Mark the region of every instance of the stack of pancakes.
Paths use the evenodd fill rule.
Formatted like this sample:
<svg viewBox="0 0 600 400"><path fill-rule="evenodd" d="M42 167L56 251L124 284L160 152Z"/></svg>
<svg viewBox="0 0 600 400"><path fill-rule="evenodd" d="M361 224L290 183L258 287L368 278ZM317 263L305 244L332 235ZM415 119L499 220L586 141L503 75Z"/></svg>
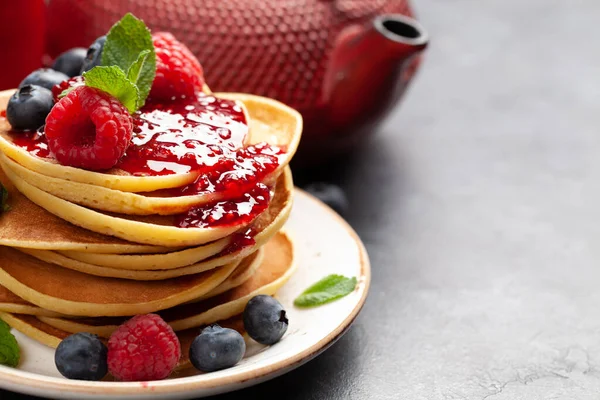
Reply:
<svg viewBox="0 0 600 400"><path fill-rule="evenodd" d="M187 348L202 326L216 322L239 330L243 330L240 315L249 299L258 294L274 295L294 271L294 254L292 240L281 230L290 213L292 202L293 184L288 164L296 149L301 133L301 118L297 112L277 102L262 97L234 94L215 95L232 99L245 109L250 132L245 144L265 142L285 149L277 169L263 181L271 188L271 198L267 208L252 220L215 226L183 228L173 225L173 217L191 207L220 199L204 195L172 197L147 194L170 179L169 185L185 185L198 177L187 174L147 177L127 175L123 171L93 172L60 165L50 158L41 158L16 145L6 118L0 117L0 180L9 193L7 210L0 215L0 317L14 328L47 345L56 347L62 339L72 333L89 332L107 338L123 321L136 314L157 313L174 328L181 340L183 359L180 366L187 366ZM0 92L0 110L4 110L12 91ZM251 240L245 243L239 240L251 231Z"/></svg>

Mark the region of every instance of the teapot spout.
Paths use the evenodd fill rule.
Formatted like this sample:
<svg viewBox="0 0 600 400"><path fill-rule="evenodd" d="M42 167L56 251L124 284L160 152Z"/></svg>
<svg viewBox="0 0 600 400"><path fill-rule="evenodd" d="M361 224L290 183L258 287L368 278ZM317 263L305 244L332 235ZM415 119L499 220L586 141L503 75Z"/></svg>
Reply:
<svg viewBox="0 0 600 400"><path fill-rule="evenodd" d="M370 24L349 26L338 35L334 51L330 59L323 86L322 99L329 107L329 117L332 123L340 129L347 129L346 122L363 120L367 126L369 121L381 118L402 95L416 68L418 61L417 55L427 47L429 40L427 32L415 19L399 14L389 14L376 17Z"/></svg>
<svg viewBox="0 0 600 400"><path fill-rule="evenodd" d="M424 28L414 19L398 14L381 15L373 20L373 29L380 35L373 35L373 43L380 42L379 51L388 51L390 56L396 59L399 64L409 57L424 50L427 46L429 41L428 36Z"/></svg>

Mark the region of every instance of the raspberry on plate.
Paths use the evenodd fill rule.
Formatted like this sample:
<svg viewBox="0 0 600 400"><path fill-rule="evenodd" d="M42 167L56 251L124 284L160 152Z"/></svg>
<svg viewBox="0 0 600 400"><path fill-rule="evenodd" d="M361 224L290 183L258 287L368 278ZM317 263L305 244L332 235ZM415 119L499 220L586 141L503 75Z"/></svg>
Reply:
<svg viewBox="0 0 600 400"><path fill-rule="evenodd" d="M172 34L167 32L159 32L152 35L154 45L156 53L156 74L150 94L152 98L166 100L181 96L190 97L201 91L204 83L203 70L199 62L187 47L182 43L176 40Z"/></svg>
<svg viewBox="0 0 600 400"><path fill-rule="evenodd" d="M123 381L143 381L164 379L172 372L179 360L181 353L180 343L172 328L159 316L155 314L148 314L133 317L118 328L111 336L108 343L108 364L109 372L116 378Z"/></svg>
<svg viewBox="0 0 600 400"><path fill-rule="evenodd" d="M127 109L114 97L100 90L85 86L76 88L58 102L52 109L46 119L45 132L49 147L58 161L63 165L77 167L92 170L106 170L114 166L123 155L131 140L133 125L132 118Z"/></svg>

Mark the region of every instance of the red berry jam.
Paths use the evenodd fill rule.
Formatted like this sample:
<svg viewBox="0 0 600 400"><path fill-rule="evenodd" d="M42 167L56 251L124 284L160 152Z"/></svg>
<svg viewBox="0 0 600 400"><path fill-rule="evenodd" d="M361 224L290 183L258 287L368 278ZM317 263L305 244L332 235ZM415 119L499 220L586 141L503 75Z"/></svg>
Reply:
<svg viewBox="0 0 600 400"><path fill-rule="evenodd" d="M124 155L116 166L136 176L153 176L186 173L192 170L206 172L219 163L220 159L233 153L243 147L243 143L248 133L248 128L243 111L233 100L218 99L213 96L201 95L195 100L171 104L149 104L134 115L134 130L131 142ZM36 135L25 135L18 133L11 135L15 144L40 157L55 158L47 152L47 140L41 131Z"/></svg>
<svg viewBox="0 0 600 400"><path fill-rule="evenodd" d="M177 227L208 227L234 225L251 222L268 207L271 196L269 188L261 182L280 165L280 157L285 154L285 149L263 143L244 147L244 142L248 133L248 126L243 110L233 101L202 94L190 101L170 103L149 103L134 115L134 128L131 142L116 167L135 176L156 176L196 172L200 173L195 182L184 187L157 191L153 195L176 197L220 192L224 200L192 208L188 212L175 216L174 222ZM31 133L16 133L12 135L14 144L41 158L53 158L42 130ZM249 233L239 237L233 250L253 243L253 236Z"/></svg>
<svg viewBox="0 0 600 400"><path fill-rule="evenodd" d="M251 222L255 218L268 207L271 196L270 190L266 185L259 183L251 190L236 198L228 200L211 203L191 209L186 213L175 216L175 225L182 228L200 228L224 226Z"/></svg>
<svg viewBox="0 0 600 400"><path fill-rule="evenodd" d="M52 88L52 92L53 96L55 102L59 101L59 97L65 90L76 87L85 85L84 77L80 76L75 76L56 85Z"/></svg>
<svg viewBox="0 0 600 400"><path fill-rule="evenodd" d="M18 146L26 150L30 153L38 157L43 158L53 158L50 152L48 144L45 136L43 132L40 130L36 132L17 132L12 135L13 143Z"/></svg>
<svg viewBox="0 0 600 400"><path fill-rule="evenodd" d="M147 105L134 116L134 131L131 143L124 156L116 166L136 176L147 176L166 175L209 170L223 158L241 148L248 133L248 128L243 110L233 101L205 95L201 95L193 101L164 104L156 103Z"/></svg>
<svg viewBox="0 0 600 400"><path fill-rule="evenodd" d="M254 237L258 233L253 226L244 231L235 233L232 236L232 240L228 247L223 250L219 255L224 255L234 253L247 247L254 245L256 242Z"/></svg>
<svg viewBox="0 0 600 400"><path fill-rule="evenodd" d="M177 188L163 191L165 195L172 197L218 192L223 193L225 197L237 197L251 189L279 166L279 157L285 153L281 148L262 143L246 147L222 156L215 165L209 168L204 168L201 175L191 184Z"/></svg>

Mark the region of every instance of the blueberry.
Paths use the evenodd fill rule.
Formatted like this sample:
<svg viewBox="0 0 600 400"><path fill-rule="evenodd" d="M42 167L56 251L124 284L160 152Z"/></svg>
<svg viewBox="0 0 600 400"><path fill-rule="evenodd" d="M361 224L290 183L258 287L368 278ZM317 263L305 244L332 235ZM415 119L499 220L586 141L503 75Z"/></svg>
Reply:
<svg viewBox="0 0 600 400"><path fill-rule="evenodd" d="M252 298L246 306L243 315L243 320L245 329L249 336L259 343L267 345L271 345L279 341L286 331L288 327L288 320L286 316L286 312L278 301L272 297L267 295L259 295Z"/></svg>
<svg viewBox="0 0 600 400"><path fill-rule="evenodd" d="M53 96L51 91L45 88L34 85L25 85L13 94L9 100L6 111L6 116L13 129L18 130L35 130L44 125L46 117L49 113L53 106Z"/></svg>
<svg viewBox="0 0 600 400"><path fill-rule="evenodd" d="M49 68L41 68L34 71L24 78L19 85L19 89L20 88L26 85L35 85L43 87L50 90L56 85L64 81L69 79L69 77L63 73Z"/></svg>
<svg viewBox="0 0 600 400"><path fill-rule="evenodd" d="M71 77L79 75L83 64L83 62L86 57L87 49L83 48L73 48L59 55L55 60L52 66L53 70L59 71Z"/></svg>
<svg viewBox="0 0 600 400"><path fill-rule="evenodd" d="M81 74L91 69L96 66L100 66L103 48L106 40L106 36L102 36L97 38L87 50L87 52L81 68Z"/></svg>
<svg viewBox="0 0 600 400"><path fill-rule="evenodd" d="M243 358L246 347L243 337L237 331L227 328L223 328L216 324L203 329L200 335L195 338L190 347L189 356L191 362L196 369L205 372L210 372L231 367L238 363Z"/></svg>
<svg viewBox="0 0 600 400"><path fill-rule="evenodd" d="M107 348L103 342L96 335L88 333L76 333L65 338L58 346L55 353L55 363L58 370L65 377L71 379L94 381L102 379L107 373L108 369L107 360Z"/></svg>
<svg viewBox="0 0 600 400"><path fill-rule="evenodd" d="M304 187L305 190L326 204L337 212L338 214L343 215L347 212L349 206L349 202L343 190L339 186L322 182L318 182L312 183Z"/></svg>

